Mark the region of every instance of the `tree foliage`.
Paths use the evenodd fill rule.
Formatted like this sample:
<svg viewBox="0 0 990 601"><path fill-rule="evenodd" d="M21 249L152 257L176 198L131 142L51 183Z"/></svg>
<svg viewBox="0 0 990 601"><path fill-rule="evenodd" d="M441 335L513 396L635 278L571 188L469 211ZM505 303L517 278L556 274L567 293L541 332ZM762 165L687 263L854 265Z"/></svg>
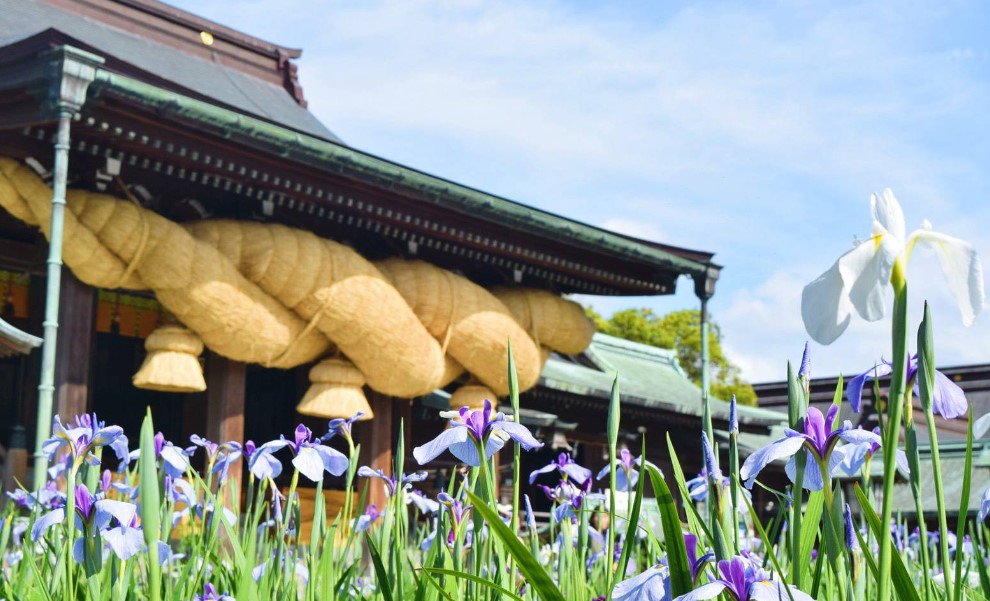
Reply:
<svg viewBox="0 0 990 601"><path fill-rule="evenodd" d="M660 316L648 308L628 309L616 312L607 320L590 308L585 308L588 315L595 321L598 331L610 335L660 348L676 350L679 363L693 382L699 386L701 382L701 347L700 314L699 310L686 310L676 311ZM740 370L725 355L721 345L722 335L719 325L709 320L710 391L714 397L727 400L734 394L740 404L756 405L757 398L752 386L740 376Z"/></svg>

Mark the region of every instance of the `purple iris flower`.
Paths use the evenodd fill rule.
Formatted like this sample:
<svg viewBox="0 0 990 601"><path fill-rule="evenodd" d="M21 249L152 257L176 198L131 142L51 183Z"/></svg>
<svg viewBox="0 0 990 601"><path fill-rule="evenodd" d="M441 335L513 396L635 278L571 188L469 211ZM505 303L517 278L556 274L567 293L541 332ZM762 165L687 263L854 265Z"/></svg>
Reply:
<svg viewBox="0 0 990 601"><path fill-rule="evenodd" d="M784 583L771 580L771 575L746 558L736 556L729 560L719 561L717 565L719 577L710 583L701 586L686 594L677 597L674 601L697 601L715 598L723 593L735 601L776 601L792 599L796 601L813 601L812 597L801 591Z"/></svg>
<svg viewBox="0 0 990 601"><path fill-rule="evenodd" d="M580 484L591 478L592 471L576 463L569 453L562 452L558 455L557 459L545 466L531 472L529 479L530 484L533 484L539 475L551 472L555 470L559 472L561 476Z"/></svg>
<svg viewBox="0 0 990 601"><path fill-rule="evenodd" d="M535 533L537 526L535 516L528 493L523 495L526 514L526 524L531 533Z"/></svg>
<svg viewBox="0 0 990 601"><path fill-rule="evenodd" d="M669 569L664 559L662 563L646 570L638 575L616 584L612 593L612 601L670 601L672 595L670 590L669 575ZM693 581L697 580L706 564L714 560L714 554L710 552L698 558L698 538L694 535L687 532L684 536L686 550Z"/></svg>
<svg viewBox="0 0 990 601"><path fill-rule="evenodd" d="M791 458L785 467L785 471L793 483L797 467L793 456L804 449L809 454L804 476L804 488L814 491L821 490L824 486L824 479L819 467L819 461L827 467L830 475L839 468L845 456L844 448L835 448L840 440L854 445L868 442L881 444L880 438L876 433L860 429L853 429L848 422L836 429L834 425L838 412L838 405L832 405L825 416L815 407L809 407L807 416L803 419L803 432L787 429L784 436L752 454L746 460L740 470L740 478L744 480L746 488L751 488L759 472L773 461L787 457Z"/></svg>
<svg viewBox="0 0 990 601"><path fill-rule="evenodd" d="M940 372L935 371L932 407L934 413L940 415L946 419L953 419L965 415L968 408L968 403L962 389L949 378ZM846 390L846 396L855 412L861 411L863 389L866 383L876 378L887 376L892 372L892 364L883 359L880 364L860 374L849 380ZM909 359L906 377L909 382L916 377L918 369L918 360L917 355L912 355ZM919 385L916 380L913 388L915 396L920 395Z"/></svg>
<svg viewBox="0 0 990 601"><path fill-rule="evenodd" d="M636 487L640 473L635 468L641 466L643 461L642 457L638 457L634 459L628 449L622 448L619 453L619 456L615 462L615 466L620 469L616 474L616 490L621 491L630 492ZM599 480L604 479L610 472L612 466L607 465L600 470L596 476ZM655 466L647 461L647 465Z"/></svg>
<svg viewBox="0 0 990 601"><path fill-rule="evenodd" d="M367 530L383 515L378 510L376 504L369 504L364 513L355 520L354 529L355 532L362 532Z"/></svg>
<svg viewBox="0 0 990 601"><path fill-rule="evenodd" d="M426 471L420 471L409 475L401 474L397 478L395 475L387 476L382 469L375 470L367 466L362 466L357 470L357 475L361 477L368 477L379 478L384 482L386 490L386 494L388 498L393 497L401 485L402 490L410 490L412 483L424 481L428 476Z"/></svg>
<svg viewBox="0 0 990 601"><path fill-rule="evenodd" d="M58 415L53 417L52 436L42 444L42 449L49 461L53 461L58 455L67 452L74 466L78 467L84 462L90 465L99 465L100 460L96 453L98 449L109 446L123 463L128 458L127 439L120 426L107 426L96 418L95 414L86 414L77 417L75 427L68 428L63 425Z"/></svg>
<svg viewBox="0 0 990 601"><path fill-rule="evenodd" d="M221 484L228 479L230 466L242 456L242 446L237 441L230 441L220 444L212 442L193 433L189 439L195 446L186 450L187 455L191 456L197 446L204 448L207 454L207 469L220 476L218 480Z"/></svg>
<svg viewBox="0 0 990 601"><path fill-rule="evenodd" d="M204 586L204 590L202 595L198 594L195 596L193 601L236 601L234 597L226 594L219 594L214 586L207 582Z"/></svg>
<svg viewBox="0 0 990 601"><path fill-rule="evenodd" d="M990 512L990 487L988 487L984 493L981 499L981 506L978 515L978 522L981 523L985 520Z"/></svg>
<svg viewBox="0 0 990 601"><path fill-rule="evenodd" d="M451 526L448 533L447 543L453 545L459 530L462 525L466 520L473 506L463 504L459 499L455 499L445 492L441 492L438 496L438 500L447 510L450 516L451 522Z"/></svg>
<svg viewBox="0 0 990 601"><path fill-rule="evenodd" d="M337 450L320 443L320 438L314 441L312 431L301 423L294 432L294 440L288 440L282 435L279 440L271 441L260 446L253 452L249 461L249 469L257 479L274 478L281 474L282 466L281 462L274 458L273 454L282 448L289 447L294 455L292 465L301 473L314 482L322 481L324 471L336 476L343 474L348 469L349 459Z"/></svg>
<svg viewBox="0 0 990 601"><path fill-rule="evenodd" d="M55 481L49 480L41 490L36 493L30 493L22 489L7 492L7 496L14 502L17 507L24 509L32 509L37 505L44 509L50 510L65 506L66 499L64 494L59 488Z"/></svg>
<svg viewBox="0 0 990 601"><path fill-rule="evenodd" d="M415 489L414 489L408 490L407 500L407 504L413 504L421 514L432 514L439 510L439 503L436 501L427 497L420 491Z"/></svg>
<svg viewBox="0 0 990 601"><path fill-rule="evenodd" d="M345 419L341 418L337 418L333 419L328 422L328 433L321 438L321 441L326 442L338 435L342 437L347 441L349 445L353 444L352 430L354 422L360 421L365 414L363 412L359 412L350 418Z"/></svg>
<svg viewBox="0 0 990 601"><path fill-rule="evenodd" d="M85 486L80 484L75 487L74 494L76 504L74 519L78 528L83 531L84 536L76 540L72 552L76 561L82 563L84 559L86 539L103 540L121 560L127 560L142 550L144 542L142 531L135 526L137 509L135 505L126 502L100 498L92 494ZM65 508L59 508L38 517L31 530L31 540L36 542L52 527L65 521ZM116 527L110 527L115 520Z"/></svg>
<svg viewBox="0 0 990 601"><path fill-rule="evenodd" d="M442 416L451 418L450 427L430 442L414 449L413 454L420 465L428 463L445 451L449 451L459 460L467 465L477 467L482 464L478 448L484 448L485 459L489 459L504 446L509 439L514 440L526 450L530 450L542 447L542 443L536 440L525 426L508 420L500 411L493 416L491 403L486 400L482 410L471 410L464 406L457 412L442 412Z"/></svg>
<svg viewBox="0 0 990 601"><path fill-rule="evenodd" d="M165 439L163 433L157 432L154 438L154 448L156 459L161 460L165 474L174 478L180 478L190 467L187 452L183 449L174 445ZM128 463L135 461L139 458L141 450L137 448L129 454L127 459Z"/></svg>
<svg viewBox="0 0 990 601"><path fill-rule="evenodd" d="M844 456L840 464L842 471L851 476L856 474L865 463L867 458L871 458L881 449L879 427L874 427L872 431L876 436L876 440L866 440L860 443L846 445L842 448ZM895 458L898 468L905 474L910 474L910 469L906 455L903 450L897 448Z"/></svg>

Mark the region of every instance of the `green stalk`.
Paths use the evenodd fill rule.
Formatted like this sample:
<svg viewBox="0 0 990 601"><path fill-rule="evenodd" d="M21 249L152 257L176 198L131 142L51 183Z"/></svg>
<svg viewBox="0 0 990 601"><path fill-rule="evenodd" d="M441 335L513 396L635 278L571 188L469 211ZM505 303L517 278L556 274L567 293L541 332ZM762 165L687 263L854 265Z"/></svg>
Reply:
<svg viewBox="0 0 990 601"><path fill-rule="evenodd" d="M972 465L973 461L973 430L974 424L973 407L971 403L968 408L968 421L966 453L960 504L956 527L958 549L956 555L955 589L954 594L957 600L962 601L962 567L964 554L961 550L962 538L959 533L965 532L966 523L968 512L968 507L973 471ZM981 562L980 568L983 569L983 558L979 555L977 538L971 537L977 561Z"/></svg>
<svg viewBox="0 0 990 601"><path fill-rule="evenodd" d="M613 571L612 560L614 556L615 542L615 516L616 494L616 467L618 459L617 443L620 419L620 401L618 372L616 373L611 390L607 427L607 432L609 448L609 463L611 467L609 481L609 523L605 561L606 568L605 573L605 589L607 593L607 599L610 600L613 581Z"/></svg>
<svg viewBox="0 0 990 601"><path fill-rule="evenodd" d="M920 480L920 455L917 442L917 432L913 424L913 419L910 415L913 409L909 406L904 419L906 451L911 472L910 477L911 492L915 502L915 508L919 521L923 521L924 514ZM927 528L921 526L919 530L920 536L920 548L921 570L924 600L928 601L931 594L932 584L930 570L931 561L929 555Z"/></svg>
<svg viewBox="0 0 990 601"><path fill-rule="evenodd" d="M513 483L512 506L512 522L511 527L514 533L518 533L520 524L521 461L521 447L517 444L513 446ZM508 343L508 372L509 398L514 420L520 421L520 405L518 387L518 380L511 340ZM515 559L510 556L508 565L510 578L515 583ZM515 588L513 583L513 591Z"/></svg>
<svg viewBox="0 0 990 601"><path fill-rule="evenodd" d="M921 403L928 429L931 453L933 481L936 498L939 526L940 559L945 581L946 598L951 601L953 596L951 561L948 550L948 530L944 495L942 483L941 468L936 426L933 411L933 405L935 370L934 347L930 308L926 301L924 309L924 316L918 332L918 367L917 374ZM919 513L919 521L923 518Z"/></svg>
<svg viewBox="0 0 990 601"><path fill-rule="evenodd" d="M77 468L74 457L71 460L74 464L66 471L66 495L65 520L67 548L71 554L75 538L75 495L74 493ZM72 574L74 562L66 560L66 583L70 590L70 597L75 597L75 579Z"/></svg>
<svg viewBox="0 0 990 601"><path fill-rule="evenodd" d="M896 451L900 437L901 417L904 401L903 397L906 381L907 347L907 284L902 260L898 258L894 263L891 275L891 283L894 289L894 304L892 330L893 364L887 411L887 422L883 440L883 459L884 467L882 512L880 524L877 601L890 601L891 593L891 574L893 547L891 540L890 522L893 510L893 493L896 465L895 461Z"/></svg>

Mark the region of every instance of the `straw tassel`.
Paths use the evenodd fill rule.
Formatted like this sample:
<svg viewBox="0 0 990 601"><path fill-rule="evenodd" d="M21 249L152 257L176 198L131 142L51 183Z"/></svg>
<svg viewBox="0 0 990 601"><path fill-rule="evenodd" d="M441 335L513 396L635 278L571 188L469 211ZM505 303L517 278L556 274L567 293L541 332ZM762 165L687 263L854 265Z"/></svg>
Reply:
<svg viewBox="0 0 990 601"><path fill-rule="evenodd" d="M202 340L193 332L179 325L165 325L159 327L150 334L144 344L148 353L142 365L132 380L135 387L143 389L177 393L200 392L205 390L206 386L199 357L204 348Z"/></svg>
<svg viewBox="0 0 990 601"><path fill-rule="evenodd" d="M349 418L360 412L364 413L361 420L373 419L374 415L363 390L366 378L350 361L340 358L329 358L318 363L308 372L311 384L303 398L296 408L297 412L306 415L325 418Z"/></svg>

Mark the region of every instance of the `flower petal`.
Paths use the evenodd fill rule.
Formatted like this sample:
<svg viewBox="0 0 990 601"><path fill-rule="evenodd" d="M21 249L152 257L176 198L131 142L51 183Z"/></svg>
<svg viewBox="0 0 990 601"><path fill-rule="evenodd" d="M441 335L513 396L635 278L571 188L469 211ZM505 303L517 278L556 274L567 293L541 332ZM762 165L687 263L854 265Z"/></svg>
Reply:
<svg viewBox="0 0 990 601"><path fill-rule="evenodd" d="M903 212L891 189L887 188L879 196L875 194L871 195L871 210L874 221L903 245L906 237L906 227Z"/></svg>
<svg viewBox="0 0 990 601"><path fill-rule="evenodd" d="M866 383L876 378L882 377L891 373L892 369L891 365L884 362L850 379L847 384L846 393L846 397L855 412L860 413L862 404L862 392Z"/></svg>
<svg viewBox="0 0 990 601"><path fill-rule="evenodd" d="M421 446L414 448L413 453L414 457L420 465L426 464L433 460L445 451L452 445L458 443L462 443L469 438L469 433L465 427L456 425L445 430L435 438L429 442Z"/></svg>
<svg viewBox="0 0 990 601"><path fill-rule="evenodd" d="M750 586L749 597L750 601L815 601L812 597L805 593L795 588L780 582L772 581L759 581Z"/></svg>
<svg viewBox="0 0 990 601"><path fill-rule="evenodd" d="M612 593L612 601L663 601L669 598L669 589L668 584L669 576L668 569L664 566L655 566L631 578L615 584Z"/></svg>
<svg viewBox="0 0 990 601"><path fill-rule="evenodd" d="M499 430L507 434L513 440L520 444L524 450L531 450L542 447L543 443L537 440L528 429L524 425L514 422L502 421L493 422L492 430ZM590 470L588 475L590 478Z"/></svg>
<svg viewBox="0 0 990 601"><path fill-rule="evenodd" d="M300 447L298 454L292 459L292 464L298 471L309 479L314 482L318 482L323 480L325 467L323 460L318 452L313 447Z"/></svg>
<svg viewBox="0 0 990 601"><path fill-rule="evenodd" d="M102 499L95 503L96 514L95 523L100 527L104 526L109 523L109 519L112 515L121 525L127 526L131 524L136 515L137 507L130 503L109 499Z"/></svg>
<svg viewBox="0 0 990 601"><path fill-rule="evenodd" d="M533 484L538 476L544 474L552 472L558 469L558 465L555 461L549 464L531 472L529 478L529 483ZM602 473L608 473L608 466L602 469ZM601 476L599 474L599 479Z"/></svg>
<svg viewBox="0 0 990 601"><path fill-rule="evenodd" d="M63 522L65 518L65 509L59 508L40 516L34 523L31 529L31 540L35 542L39 540L44 533L50 528L55 525Z"/></svg>
<svg viewBox="0 0 990 601"><path fill-rule="evenodd" d="M900 253L900 244L896 244L889 236L875 236L869 240L863 242L839 259L839 268L846 292L852 305L860 316L867 321L875 321L881 319L885 312L885 294L894 262Z"/></svg>
<svg viewBox="0 0 990 601"><path fill-rule="evenodd" d="M721 582L713 582L701 586L689 592L674 599L674 601L698 601L712 599L718 596L722 591L726 589L726 585Z"/></svg>
<svg viewBox="0 0 990 601"><path fill-rule="evenodd" d="M956 383L937 370L935 376L933 400L933 412L947 419L953 419L965 415L968 409L968 403L964 391Z"/></svg>
<svg viewBox="0 0 990 601"><path fill-rule="evenodd" d="M309 448L314 449L319 455L324 465L324 469L332 475L339 476L345 472L349 466L349 460L344 454L331 447L323 445L315 445Z"/></svg>
<svg viewBox="0 0 990 601"><path fill-rule="evenodd" d="M919 242L934 250L949 289L959 306L964 325L970 326L984 306L985 295L982 264L974 247L966 241L925 229L912 232L910 245Z"/></svg>
<svg viewBox="0 0 990 601"><path fill-rule="evenodd" d="M109 546L114 553L120 560L125 561L129 559L140 552L144 545L143 535L141 529L137 528L130 528L116 527L102 533L103 539Z"/></svg>
<svg viewBox="0 0 990 601"><path fill-rule="evenodd" d="M990 512L990 486L984 493L981 500L981 507L978 514L978 521L981 525L985 519Z"/></svg>
<svg viewBox="0 0 990 601"><path fill-rule="evenodd" d="M817 342L826 345L834 341L845 331L851 319L852 306L848 299L840 271L838 261L832 267L803 288L801 309L803 321L808 334Z"/></svg>
<svg viewBox="0 0 990 601"><path fill-rule="evenodd" d="M802 434L781 438L758 450L747 458L740 470L740 478L745 481L745 487L751 488L756 477L762 469L775 460L792 456L803 447L807 439Z"/></svg>

